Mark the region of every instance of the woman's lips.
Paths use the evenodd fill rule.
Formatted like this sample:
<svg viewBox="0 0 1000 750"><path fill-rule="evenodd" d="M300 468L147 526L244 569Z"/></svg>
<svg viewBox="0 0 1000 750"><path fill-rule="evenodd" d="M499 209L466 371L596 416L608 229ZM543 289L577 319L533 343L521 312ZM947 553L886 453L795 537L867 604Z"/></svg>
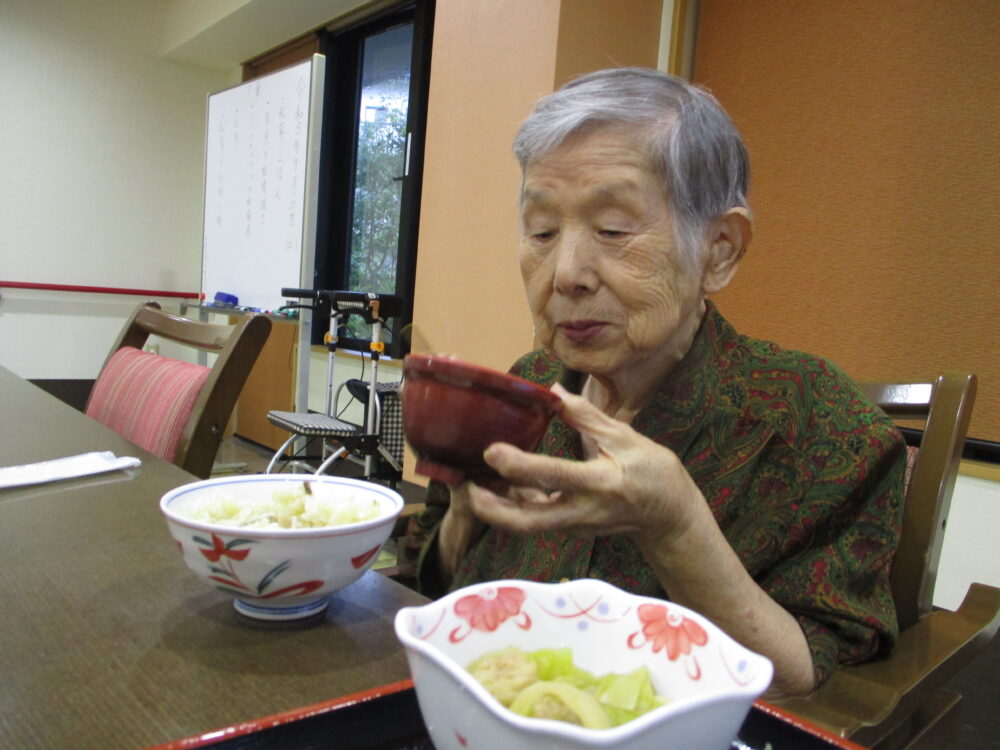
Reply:
<svg viewBox="0 0 1000 750"><path fill-rule="evenodd" d="M557 329L568 339L572 342L577 344L586 343L592 340L602 332L606 326L604 322L592 320L575 320L557 324Z"/></svg>

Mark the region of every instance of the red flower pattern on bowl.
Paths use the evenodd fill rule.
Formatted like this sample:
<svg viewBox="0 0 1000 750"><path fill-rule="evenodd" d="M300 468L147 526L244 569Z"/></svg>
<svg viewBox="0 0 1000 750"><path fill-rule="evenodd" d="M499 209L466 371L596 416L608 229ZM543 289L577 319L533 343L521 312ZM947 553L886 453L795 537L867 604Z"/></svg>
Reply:
<svg viewBox="0 0 1000 750"><path fill-rule="evenodd" d="M395 490L370 482L332 475L244 475L203 480L178 487L165 494L160 503L169 530L186 564L203 582L234 596L233 605L239 613L256 619L287 620L309 617L326 609L330 594L354 582L371 567L390 534L404 500ZM230 526L197 520L200 503L222 496L250 504L271 503L277 490L307 481L312 485L312 491L331 498L342 494L371 499L378 507L381 515L370 520L335 526L307 528L261 528Z"/></svg>
<svg viewBox="0 0 1000 750"><path fill-rule="evenodd" d="M677 660L681 655L691 654L693 646L705 646L708 642L708 634L696 621L683 615L675 608L659 604L642 604L638 609L638 617L643 624L641 632L652 645L653 653L666 649L666 655L671 660ZM633 636L630 636L630 645L633 645Z"/></svg>
<svg viewBox="0 0 1000 750"><path fill-rule="evenodd" d="M246 544L253 543L248 540L240 539L236 539L227 543L220 537L213 532L211 535L211 549L199 549L202 555L210 562L218 562L222 556L235 560L241 561L245 559L249 553L250 549L239 550L234 548L241 544ZM204 543L203 539L196 535L192 539L197 543Z"/></svg>
<svg viewBox="0 0 1000 750"><path fill-rule="evenodd" d="M521 613L521 606L525 599L525 593L520 587L485 588L481 592L463 597L456 602L454 609L455 615L466 621L470 630L461 636L462 628L455 628L448 637L459 640L473 630L493 631L509 618L521 615L519 626L526 629L531 627L531 618Z"/></svg>

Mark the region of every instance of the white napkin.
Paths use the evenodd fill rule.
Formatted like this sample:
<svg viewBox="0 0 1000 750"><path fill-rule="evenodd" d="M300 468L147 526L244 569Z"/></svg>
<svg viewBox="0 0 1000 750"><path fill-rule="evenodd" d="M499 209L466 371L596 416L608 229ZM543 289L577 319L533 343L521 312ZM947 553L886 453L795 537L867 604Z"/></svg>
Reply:
<svg viewBox="0 0 1000 750"><path fill-rule="evenodd" d="M117 457L110 451L85 453L84 454L30 464L0 468L0 488L14 487L32 484L36 484L130 468L138 467L142 462L136 457Z"/></svg>

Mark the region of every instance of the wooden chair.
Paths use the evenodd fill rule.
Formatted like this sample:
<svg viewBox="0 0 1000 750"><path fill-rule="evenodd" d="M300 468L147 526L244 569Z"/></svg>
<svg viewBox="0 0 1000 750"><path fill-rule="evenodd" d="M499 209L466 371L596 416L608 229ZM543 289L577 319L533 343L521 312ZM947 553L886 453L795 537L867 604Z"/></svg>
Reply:
<svg viewBox="0 0 1000 750"><path fill-rule="evenodd" d="M86 413L138 445L201 478L209 477L228 421L240 392L270 332L271 322L266 316L257 314L242 315L234 325L219 325L191 320L161 311L155 301L138 306L124 326L96 380L85 409ZM217 355L210 367L182 361L142 350L151 334L178 344Z"/></svg>
<svg viewBox="0 0 1000 750"><path fill-rule="evenodd" d="M975 396L976 379L972 373L945 373L933 381L860 384L865 393L897 421L922 420L925 429L918 449L911 449L900 544L894 559L891 582L900 625L900 638L888 658L838 669L827 682L809 696L779 701L778 706L862 745L882 749L907 747L961 698L946 689L943 684L988 644L1000 625L1000 589L974 582L957 612L933 608L932 599L947 516Z"/></svg>

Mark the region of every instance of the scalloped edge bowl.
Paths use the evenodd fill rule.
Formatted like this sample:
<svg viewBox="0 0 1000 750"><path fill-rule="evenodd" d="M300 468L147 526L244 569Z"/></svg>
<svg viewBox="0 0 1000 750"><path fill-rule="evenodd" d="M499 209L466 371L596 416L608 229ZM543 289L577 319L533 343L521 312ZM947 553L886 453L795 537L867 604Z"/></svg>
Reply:
<svg viewBox="0 0 1000 750"><path fill-rule="evenodd" d="M555 584L520 581L496 581L467 586L425 606L402 608L395 617L395 631L406 651L422 715L437 750L477 750L499 746L535 750L591 748L619 746L642 750L672 748L725 750L731 744L754 701L770 685L773 669L769 659L743 647L703 616L672 602L633 595L600 580L584 579ZM482 653L509 646L526 649L570 647L576 665L595 674L623 673L645 664L657 693L670 699L668 703L626 724L606 730L592 730L567 723L518 716L501 705L464 668Z"/></svg>

